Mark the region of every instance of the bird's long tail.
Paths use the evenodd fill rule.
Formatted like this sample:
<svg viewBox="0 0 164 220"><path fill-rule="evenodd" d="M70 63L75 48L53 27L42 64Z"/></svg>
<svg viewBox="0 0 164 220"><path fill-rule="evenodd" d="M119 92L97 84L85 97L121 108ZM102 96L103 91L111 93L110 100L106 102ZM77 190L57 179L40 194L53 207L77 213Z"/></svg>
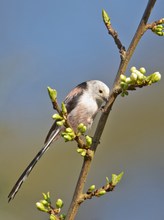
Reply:
<svg viewBox="0 0 164 220"><path fill-rule="evenodd" d="M58 135L61 130L60 128L59 128L55 130L54 133L44 146L38 153L31 162L28 166L24 171L15 184L12 189L8 196L8 202L15 197L16 194L19 190L21 186L28 176L38 161L42 156L49 148L54 139L56 139Z"/></svg>

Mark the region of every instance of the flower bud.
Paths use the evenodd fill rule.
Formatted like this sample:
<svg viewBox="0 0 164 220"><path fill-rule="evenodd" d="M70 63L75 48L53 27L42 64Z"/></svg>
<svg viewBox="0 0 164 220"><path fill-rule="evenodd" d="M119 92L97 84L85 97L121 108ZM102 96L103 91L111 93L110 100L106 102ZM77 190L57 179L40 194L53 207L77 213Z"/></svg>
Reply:
<svg viewBox="0 0 164 220"><path fill-rule="evenodd" d="M129 84L131 83L131 78L129 77L126 78L126 83Z"/></svg>
<svg viewBox="0 0 164 220"><path fill-rule="evenodd" d="M86 137L86 142L87 146L91 146L92 144L92 138L90 136L86 135L85 139Z"/></svg>
<svg viewBox="0 0 164 220"><path fill-rule="evenodd" d="M106 191L102 189L102 191L101 189L98 193L98 196L101 196L106 194Z"/></svg>
<svg viewBox="0 0 164 220"><path fill-rule="evenodd" d="M72 137L68 134L66 134L63 136L66 142L68 141L72 141L73 140Z"/></svg>
<svg viewBox="0 0 164 220"><path fill-rule="evenodd" d="M122 74L121 73L120 78L122 82L126 82L126 76Z"/></svg>
<svg viewBox="0 0 164 220"><path fill-rule="evenodd" d="M65 105L63 101L61 104L62 113L65 114L67 113L67 110Z"/></svg>
<svg viewBox="0 0 164 220"><path fill-rule="evenodd" d="M91 192L95 190L95 185L91 185L88 190L88 192Z"/></svg>
<svg viewBox="0 0 164 220"><path fill-rule="evenodd" d="M136 82L136 81L138 77L136 73L134 72L132 72L130 77L131 81Z"/></svg>
<svg viewBox="0 0 164 220"><path fill-rule="evenodd" d="M161 74L158 72L153 73L151 76L152 76L151 80L153 84L154 83L160 81L161 77Z"/></svg>
<svg viewBox="0 0 164 220"><path fill-rule="evenodd" d="M48 93L50 98L52 102L56 101L57 95L57 91L56 90L51 88L52 87L47 87Z"/></svg>
<svg viewBox="0 0 164 220"><path fill-rule="evenodd" d="M143 74L145 74L146 73L146 69L143 67L142 67L138 70Z"/></svg>
<svg viewBox="0 0 164 220"><path fill-rule="evenodd" d="M62 121L58 121L55 123L59 126L62 126L65 122L65 120L60 120Z"/></svg>
<svg viewBox="0 0 164 220"><path fill-rule="evenodd" d="M68 133L72 133L73 132L72 128L68 127L67 129L66 127L66 132Z"/></svg>
<svg viewBox="0 0 164 220"><path fill-rule="evenodd" d="M87 128L86 127L83 123L81 123L78 125L78 129L81 133L85 133Z"/></svg>
<svg viewBox="0 0 164 220"><path fill-rule="evenodd" d="M66 217L66 215L65 214L61 214L60 216L60 220L64 220Z"/></svg>
<svg viewBox="0 0 164 220"><path fill-rule="evenodd" d="M36 205L37 209L44 212L48 212L48 210L41 202L37 202Z"/></svg>
<svg viewBox="0 0 164 220"><path fill-rule="evenodd" d="M58 218L53 214L51 214L49 218L51 220L57 220Z"/></svg>
<svg viewBox="0 0 164 220"><path fill-rule="evenodd" d="M64 204L62 200L60 199L59 198L56 202L56 207L58 208L62 208Z"/></svg>
<svg viewBox="0 0 164 220"><path fill-rule="evenodd" d="M132 66L134 67L131 67L130 71L133 72L136 70L136 67Z"/></svg>
<svg viewBox="0 0 164 220"><path fill-rule="evenodd" d="M82 148L78 148L77 151L79 153L83 152L83 149Z"/></svg>
<svg viewBox="0 0 164 220"><path fill-rule="evenodd" d="M85 157L86 155L86 150L84 148L82 152L81 151L81 156Z"/></svg>
<svg viewBox="0 0 164 220"><path fill-rule="evenodd" d="M56 113L51 117L55 120L62 120L63 118L63 117Z"/></svg>

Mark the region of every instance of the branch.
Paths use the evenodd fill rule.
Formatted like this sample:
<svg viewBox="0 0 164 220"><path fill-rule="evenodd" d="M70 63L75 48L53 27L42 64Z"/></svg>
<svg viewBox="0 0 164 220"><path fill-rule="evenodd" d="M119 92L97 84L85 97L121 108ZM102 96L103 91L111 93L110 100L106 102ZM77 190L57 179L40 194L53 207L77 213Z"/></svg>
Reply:
<svg viewBox="0 0 164 220"><path fill-rule="evenodd" d="M95 152L99 143L99 141L103 132L107 119L115 100L117 97L119 93L118 94L118 90L120 79L120 75L125 73L128 64L140 39L145 32L147 28L146 25L151 12L155 4L156 0L149 0L142 18L135 34L125 55L124 59L121 59L121 60L117 74L113 85L109 99L100 118L94 135L93 142L91 149L94 153ZM77 213L80 204L79 201L81 195L82 195L87 176L88 175L92 160L92 158L88 157L84 157L84 159L82 167L76 187L72 201L68 211L66 219L69 220L73 220L75 217ZM111 37L112 35L115 40L116 44L118 45L120 44L116 42L122 42L115 39L118 39L118 35L113 33L113 36L111 31L110 30ZM124 48L121 43L118 47L121 52L122 47L124 52L125 48Z"/></svg>

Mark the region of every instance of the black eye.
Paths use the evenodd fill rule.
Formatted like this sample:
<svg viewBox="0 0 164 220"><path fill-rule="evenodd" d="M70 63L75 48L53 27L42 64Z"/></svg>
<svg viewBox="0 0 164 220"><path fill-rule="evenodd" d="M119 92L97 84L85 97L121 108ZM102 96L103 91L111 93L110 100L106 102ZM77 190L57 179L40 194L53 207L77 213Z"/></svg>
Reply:
<svg viewBox="0 0 164 220"><path fill-rule="evenodd" d="M99 90L99 93L103 93L103 91L101 90Z"/></svg>

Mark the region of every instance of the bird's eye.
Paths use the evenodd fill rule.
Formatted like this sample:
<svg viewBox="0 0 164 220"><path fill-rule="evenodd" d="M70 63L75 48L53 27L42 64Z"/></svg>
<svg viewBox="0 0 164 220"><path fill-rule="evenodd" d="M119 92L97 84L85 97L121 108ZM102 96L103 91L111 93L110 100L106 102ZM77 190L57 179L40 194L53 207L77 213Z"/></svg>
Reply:
<svg viewBox="0 0 164 220"><path fill-rule="evenodd" d="M99 90L99 93L103 93L103 91L101 90Z"/></svg>

